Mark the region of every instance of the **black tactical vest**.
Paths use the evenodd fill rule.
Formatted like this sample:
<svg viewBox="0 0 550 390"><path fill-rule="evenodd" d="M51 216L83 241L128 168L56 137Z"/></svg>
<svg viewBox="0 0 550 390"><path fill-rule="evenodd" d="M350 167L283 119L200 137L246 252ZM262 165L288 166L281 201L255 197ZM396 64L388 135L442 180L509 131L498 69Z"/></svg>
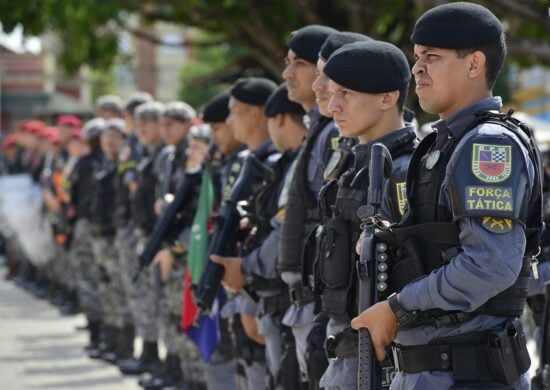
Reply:
<svg viewBox="0 0 550 390"><path fill-rule="evenodd" d="M151 155L142 159L136 167L137 175L137 189L131 198L131 215L134 228L141 230L145 235L151 232L157 218L154 211L154 207L157 182L158 160L161 147L157 147Z"/></svg>
<svg viewBox="0 0 550 390"><path fill-rule="evenodd" d="M370 145L357 145L354 151L354 162L350 163L350 168L342 174L338 180L332 180L323 187L319 204L322 213L325 217L323 224L318 226L316 235L317 247L314 268L314 293L321 294L322 310L334 319L346 321L357 315L357 277L355 266L358 256L354 250L361 231L360 226L361 222L357 215L358 208L366 203L369 183L368 167L370 160ZM391 134L377 141L386 145L395 161L404 158L409 158L414 149L416 136L413 128L408 128ZM392 177L387 186L392 210L386 210L394 214L392 219L397 220L401 217L396 183L404 183L406 172L400 168L400 164L396 164Z"/></svg>
<svg viewBox="0 0 550 390"><path fill-rule="evenodd" d="M533 143L528 129L520 128L519 122L512 122L502 114L483 112L456 137L431 133L420 144L414 153L410 163L407 181L407 191L410 207L403 223L393 229L400 241L401 246L390 272L390 288L394 291L399 291L406 285L417 278L427 274L447 263L461 251L456 227L452 222L453 216L450 210L439 205L440 190L442 186L447 165L457 145L466 133L483 123L496 123L510 130L517 135L529 152L536 170L540 170L540 157ZM424 323L437 326L447 326L459 322L469 321L474 314L485 314L497 316L521 316L527 295L527 287L530 274L529 269L530 261L526 255L518 278L513 285L488 301L473 313L449 312L437 309L424 312L420 316L418 326ZM538 236L541 230L541 183L535 183L535 190L529 201L529 213L526 218L527 255L534 255L538 247Z"/></svg>
<svg viewBox="0 0 550 390"><path fill-rule="evenodd" d="M98 229L99 233L102 237L111 238L115 236L115 226L113 216L115 208L115 192L117 168L117 163L114 161L106 161L99 170L94 173L94 177L96 185L95 197L92 200L92 210L93 214L92 219Z"/></svg>
<svg viewBox="0 0 550 390"><path fill-rule="evenodd" d="M321 116L316 123L313 123L308 131L308 135L298 154L295 168L289 190L289 195L285 218L282 229L279 250L279 260L278 265L281 272L289 271L294 272L300 272L302 269L302 262L304 246L304 239L308 232L320 221L320 217L317 207L317 200L315 196L306 186L307 180L307 168L310 154L320 135L325 127L332 119Z"/></svg>

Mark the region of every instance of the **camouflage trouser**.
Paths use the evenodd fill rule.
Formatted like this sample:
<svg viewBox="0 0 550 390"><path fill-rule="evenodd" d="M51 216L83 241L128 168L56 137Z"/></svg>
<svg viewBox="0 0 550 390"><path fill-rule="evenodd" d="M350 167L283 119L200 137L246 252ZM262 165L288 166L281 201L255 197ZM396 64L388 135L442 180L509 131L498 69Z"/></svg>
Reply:
<svg viewBox="0 0 550 390"><path fill-rule="evenodd" d="M72 265L76 270L76 283L80 306L81 310L86 316L89 321L100 321L102 318L102 311L99 297L98 284L100 276L99 268L94 258L92 247L93 236L90 222L86 219L78 219L75 225L74 236L70 253L70 260Z"/></svg>
<svg viewBox="0 0 550 390"><path fill-rule="evenodd" d="M103 313L104 322L108 325L116 328L120 328L132 324L132 319L123 287L117 251L112 240L102 237L96 237L93 242L94 255L100 270L99 292Z"/></svg>
<svg viewBox="0 0 550 390"><path fill-rule="evenodd" d="M142 337L145 341L150 342L157 341L159 333L157 319L158 307L155 290L153 274L149 268L143 269L137 281L133 280L134 276L138 270L139 266L137 259L136 248L143 244L146 239L136 237L129 228L118 229L115 245L118 251L120 266L120 272L125 293L137 334Z"/></svg>
<svg viewBox="0 0 550 390"><path fill-rule="evenodd" d="M199 381L204 377L204 365L200 359L200 355L196 346L181 330L180 326L182 310L182 302L184 283L185 267L182 260L178 259L174 263L167 281L162 284L162 294L160 302L160 308L159 325L163 341L166 347L167 353L176 355L180 358L181 368L184 375L188 380Z"/></svg>

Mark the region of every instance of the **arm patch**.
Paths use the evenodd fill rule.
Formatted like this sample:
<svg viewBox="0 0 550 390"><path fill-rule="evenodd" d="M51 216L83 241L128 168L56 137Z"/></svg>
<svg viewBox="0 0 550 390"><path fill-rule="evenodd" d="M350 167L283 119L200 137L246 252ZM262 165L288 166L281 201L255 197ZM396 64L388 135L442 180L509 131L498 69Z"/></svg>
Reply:
<svg viewBox="0 0 550 390"><path fill-rule="evenodd" d="M458 153L456 163L451 171L447 171L448 187L448 193L454 219L465 217L481 217L482 226L490 231L499 225L488 220L483 224L484 218L492 218L499 221L505 219L514 220L524 224L526 220L530 189L527 165L523 149L511 138L503 134L499 136L475 136L465 142L455 153Z"/></svg>

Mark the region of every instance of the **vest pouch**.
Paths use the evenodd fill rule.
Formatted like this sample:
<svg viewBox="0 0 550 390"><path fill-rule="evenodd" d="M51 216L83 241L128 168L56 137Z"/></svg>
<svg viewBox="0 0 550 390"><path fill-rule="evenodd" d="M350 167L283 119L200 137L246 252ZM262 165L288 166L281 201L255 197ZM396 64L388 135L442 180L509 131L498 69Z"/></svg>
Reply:
<svg viewBox="0 0 550 390"><path fill-rule="evenodd" d="M310 289L316 294L320 293L323 287L319 278L318 269L319 240L321 240L324 231L322 223L313 227L308 231L307 231L302 253L302 284L306 287Z"/></svg>
<svg viewBox="0 0 550 390"><path fill-rule="evenodd" d="M395 260L391 266L390 289L394 292L399 292L408 284L412 281L424 275L420 252L418 248L418 243L415 237L409 237L404 241L402 246L397 251Z"/></svg>
<svg viewBox="0 0 550 390"><path fill-rule="evenodd" d="M333 289L346 288L349 283L351 268L351 250L354 247L350 241L351 234L348 223L343 217L339 216L330 220L325 226L324 239L320 246L319 260L320 264L320 277L326 288Z"/></svg>

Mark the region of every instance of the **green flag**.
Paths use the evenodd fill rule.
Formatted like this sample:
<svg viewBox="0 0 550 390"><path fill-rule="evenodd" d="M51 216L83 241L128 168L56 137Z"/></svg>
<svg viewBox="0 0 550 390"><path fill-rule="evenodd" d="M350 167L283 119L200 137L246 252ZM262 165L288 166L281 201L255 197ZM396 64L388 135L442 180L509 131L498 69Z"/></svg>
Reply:
<svg viewBox="0 0 550 390"><path fill-rule="evenodd" d="M191 236L188 255L188 264L189 270L193 283L198 283L202 273L206 259L208 247L208 220L210 216L214 200L214 190L212 181L210 164L206 164L203 173L197 210L195 214L191 231Z"/></svg>

